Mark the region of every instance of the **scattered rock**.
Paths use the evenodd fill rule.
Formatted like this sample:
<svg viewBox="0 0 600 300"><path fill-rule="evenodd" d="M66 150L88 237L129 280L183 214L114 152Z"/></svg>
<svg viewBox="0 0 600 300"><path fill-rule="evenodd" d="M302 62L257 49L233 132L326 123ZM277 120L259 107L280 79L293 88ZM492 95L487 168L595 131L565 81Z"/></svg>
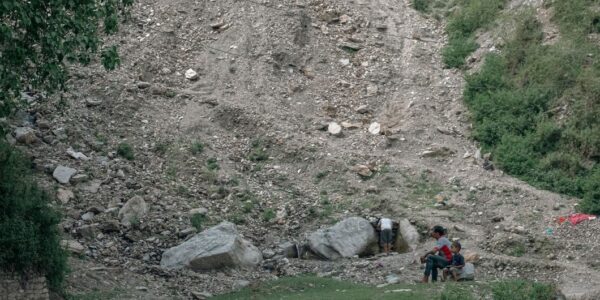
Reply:
<svg viewBox="0 0 600 300"><path fill-rule="evenodd" d="M327 129L330 134L336 136L341 136L342 132L342 128L339 124L335 122L332 122L328 124L328 129Z"/></svg>
<svg viewBox="0 0 600 300"><path fill-rule="evenodd" d="M64 184L68 184L73 175L77 173L77 170L67 167L61 165L61 166L56 167L56 168L53 173L53 176L59 183Z"/></svg>
<svg viewBox="0 0 600 300"><path fill-rule="evenodd" d="M192 293L193 298L197 300L204 300L210 298L214 297L213 296L211 293L203 291L204 292L200 292L194 291Z"/></svg>
<svg viewBox="0 0 600 300"><path fill-rule="evenodd" d="M231 267L256 267L262 260L262 254L256 247L249 242L243 239L239 234L234 224L227 222L222 223L198 234L178 246L169 249L164 252L160 264L163 269L180 269L186 267L196 271L216 269Z"/></svg>
<svg viewBox="0 0 600 300"><path fill-rule="evenodd" d="M74 151L71 147L67 149L67 154L73 158L79 160L89 160L89 158L85 155L83 153Z"/></svg>
<svg viewBox="0 0 600 300"><path fill-rule="evenodd" d="M144 199L140 196L133 196L119 211L118 216L121 221L122 225L129 226L133 222L139 221L142 217L146 215L148 211L148 207Z"/></svg>
<svg viewBox="0 0 600 300"><path fill-rule="evenodd" d="M502 216L496 216L492 218L492 222L500 222L504 220L504 217Z"/></svg>
<svg viewBox="0 0 600 300"><path fill-rule="evenodd" d="M385 279L388 284L396 284L400 282L400 279L398 275L394 274L390 274L386 276Z"/></svg>
<svg viewBox="0 0 600 300"><path fill-rule="evenodd" d="M362 105L355 109L356 112L361 114L365 114L369 112L370 112L370 110L367 105Z"/></svg>
<svg viewBox="0 0 600 300"><path fill-rule="evenodd" d="M89 176L85 174L79 174L72 176L70 182L74 184L76 184L80 183L85 182L89 179Z"/></svg>
<svg viewBox="0 0 600 300"><path fill-rule="evenodd" d="M445 157L454 154L454 151L447 147L437 147L439 148L434 148L423 151L420 155L423 157Z"/></svg>
<svg viewBox="0 0 600 300"><path fill-rule="evenodd" d="M360 123L356 123L342 122L341 125L344 129L357 129L361 127L363 125Z"/></svg>
<svg viewBox="0 0 600 300"><path fill-rule="evenodd" d="M120 224L118 221L114 220L108 220L100 226L100 230L105 233L118 232L120 231Z"/></svg>
<svg viewBox="0 0 600 300"><path fill-rule="evenodd" d="M380 133L381 129L381 125L379 123L375 122L373 122L369 127L368 131L372 134L377 135Z"/></svg>
<svg viewBox="0 0 600 300"><path fill-rule="evenodd" d="M35 134L35 130L31 128L27 127L17 127L14 131L16 141L23 144L33 144L37 142L38 140L37 136Z"/></svg>
<svg viewBox="0 0 600 300"><path fill-rule="evenodd" d="M279 252L278 250L278 254L284 256L282 257L291 258L298 258L300 255L299 250L297 245L291 242L284 242L278 246Z"/></svg>
<svg viewBox="0 0 600 300"><path fill-rule="evenodd" d="M152 85L148 82L138 82L137 85L138 88L141 89L146 89L150 87Z"/></svg>
<svg viewBox="0 0 600 300"><path fill-rule="evenodd" d="M102 104L102 100L97 100L89 99L89 98L85 100L85 105L88 107L93 107L98 106Z"/></svg>
<svg viewBox="0 0 600 300"><path fill-rule="evenodd" d="M374 228L366 219L358 217L352 217L341 221L333 226L326 229L321 229L311 234L308 239L309 245L312 251L324 258L331 260L335 260L344 257L352 257L356 255L361 255L370 253L374 245L376 246L377 240Z"/></svg>
<svg viewBox="0 0 600 300"><path fill-rule="evenodd" d="M63 203L63 204L67 204L69 201L75 197L74 193L70 190L61 188L59 188L57 192L57 199Z"/></svg>
<svg viewBox="0 0 600 300"><path fill-rule="evenodd" d="M191 81L197 80L199 77L197 73L197 72L192 69L188 69L185 73L185 78Z"/></svg>
<svg viewBox="0 0 600 300"><path fill-rule="evenodd" d="M466 250L463 254L464 257L466 262L477 263L480 259L480 257L478 253L470 250Z"/></svg>
<svg viewBox="0 0 600 300"><path fill-rule="evenodd" d="M233 285L234 289L239 290L244 288L250 285L251 283L250 281L244 280L236 280Z"/></svg>
<svg viewBox="0 0 600 300"><path fill-rule="evenodd" d="M359 164L360 165L356 165L351 169L355 172L362 177L371 177L373 174L373 172L370 167L365 165Z"/></svg>
<svg viewBox="0 0 600 300"><path fill-rule="evenodd" d="M69 252L73 254L80 255L84 254L85 248L85 247L78 242L74 240L62 240L61 243L62 247Z"/></svg>
<svg viewBox="0 0 600 300"><path fill-rule="evenodd" d="M92 212L88 212L84 214L81 217L82 220L85 221L91 221L95 215L96 214Z"/></svg>
<svg viewBox="0 0 600 300"><path fill-rule="evenodd" d="M189 216L192 216L196 214L206 215L208 213L208 209L201 207L193 209L192 209L188 212Z"/></svg>
<svg viewBox="0 0 600 300"><path fill-rule="evenodd" d="M262 251L262 254L264 259L268 259L272 258L276 255L275 251L274 251L270 249L266 249Z"/></svg>
<svg viewBox="0 0 600 300"><path fill-rule="evenodd" d="M93 180L89 182L89 183L82 187L82 190L93 194L97 193L102 183L101 181L97 180Z"/></svg>

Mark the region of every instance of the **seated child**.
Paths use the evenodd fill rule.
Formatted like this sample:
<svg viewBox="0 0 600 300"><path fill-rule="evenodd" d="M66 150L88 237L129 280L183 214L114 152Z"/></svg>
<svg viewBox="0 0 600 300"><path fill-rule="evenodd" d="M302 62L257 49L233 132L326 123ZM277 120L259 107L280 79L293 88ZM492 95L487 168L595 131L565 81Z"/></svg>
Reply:
<svg viewBox="0 0 600 300"><path fill-rule="evenodd" d="M451 264L444 269L443 274L443 278L445 281L449 273L454 281L458 281L460 275L464 266L465 266L465 262L464 258L460 253L461 245L458 241L454 241L451 245L451 252L453 253L452 260Z"/></svg>

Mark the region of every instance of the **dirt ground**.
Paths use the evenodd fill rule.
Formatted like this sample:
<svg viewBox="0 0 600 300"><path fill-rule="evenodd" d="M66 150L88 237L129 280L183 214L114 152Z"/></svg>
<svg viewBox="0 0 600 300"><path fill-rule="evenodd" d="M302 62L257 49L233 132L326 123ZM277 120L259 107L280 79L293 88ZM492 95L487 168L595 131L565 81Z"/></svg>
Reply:
<svg viewBox="0 0 600 300"><path fill-rule="evenodd" d="M413 10L409 0L315 0L249 1L139 0L118 35L108 41L120 44L122 67L109 74L97 65L74 69L69 91L31 108L52 125L42 135L63 127L66 136L29 148L38 166L67 165L87 175L89 181L65 187L75 193L75 199L57 204L65 213L65 238L75 239L86 248L80 258L72 258L68 289L73 293L118 291L115 298L163 299L188 298L195 292L221 293L233 290L241 279L253 282L277 278L266 270L228 270L203 273L164 271L159 268L161 252L184 241L191 226L187 212L200 206L209 212L203 228L227 219L236 222L242 234L261 249L271 249L284 241L302 242L308 233L348 216L408 218L422 231L435 224L445 224L451 238L460 238L465 250L478 252L477 279L520 278L556 283L569 298L598 296L599 260L594 254L600 245L597 220L574 226L556 224L555 219L575 211L576 200L532 187L497 170L485 170L478 146L470 137L469 113L462 102L463 72L443 67L440 52L446 41L442 22ZM412 253L336 262L288 260L283 276L310 272L380 285L391 272L398 275L402 282L413 282L422 272ZM108 208L120 206L134 195L142 195L151 208L139 226L85 235L83 228L99 228L117 218ZM133 146L135 158L127 161L115 153L120 142ZM76 161L65 154L69 146L91 157L89 161ZM326 127L331 121L343 125L341 136L329 135ZM58 186L42 169L39 180L50 188ZM369 168L369 176L357 175L357 164ZM89 220L80 219L87 211L102 211ZM187 69L197 72L197 79L185 79ZM381 127L377 135L368 131L375 121ZM430 248L434 242L423 237L421 248ZM89 189L92 183L99 183L99 190Z"/></svg>

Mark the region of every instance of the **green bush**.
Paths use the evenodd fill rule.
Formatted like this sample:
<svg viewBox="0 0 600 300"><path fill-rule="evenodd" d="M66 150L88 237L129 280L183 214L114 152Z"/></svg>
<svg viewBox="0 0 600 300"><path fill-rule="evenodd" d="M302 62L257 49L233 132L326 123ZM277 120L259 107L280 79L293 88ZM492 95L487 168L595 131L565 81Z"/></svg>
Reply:
<svg viewBox="0 0 600 300"><path fill-rule="evenodd" d="M556 298L556 292L554 287L550 285L539 283L522 280L515 280L511 281L504 281L492 284L492 294L494 300L552 300Z"/></svg>
<svg viewBox="0 0 600 300"><path fill-rule="evenodd" d="M518 177L538 187L582 198L581 211L600 214L599 178L600 142L600 72L600 50L585 39L584 34L574 28L573 21L581 25L581 20L572 16L582 13L570 11L582 3L578 0L574 4L556 3L556 18L561 21L561 30L573 30L555 45L542 45L541 26L533 15L525 15L517 27L515 38L507 42L501 55L488 55L480 72L467 77L467 86L464 93L464 100L471 111L474 124L473 135L481 144L485 151L491 151L497 165L508 173ZM594 14L589 8L586 14Z"/></svg>
<svg viewBox="0 0 600 300"><path fill-rule="evenodd" d="M268 209L263 212L263 219L265 222L269 222L270 221L276 217L276 215L275 211L271 209Z"/></svg>
<svg viewBox="0 0 600 300"><path fill-rule="evenodd" d="M204 150L204 144L200 143L202 142L195 141L193 142L192 142L190 150L193 155L196 155L202 153Z"/></svg>
<svg viewBox="0 0 600 300"><path fill-rule="evenodd" d="M220 168L218 164L218 160L215 158L210 158L206 161L206 165L208 169L212 171L220 169Z"/></svg>
<svg viewBox="0 0 600 300"><path fill-rule="evenodd" d="M251 150L248 159L251 161L255 162L259 162L268 160L269 157L267 153L263 144L263 141L259 139L252 141L251 148Z"/></svg>
<svg viewBox="0 0 600 300"><path fill-rule="evenodd" d="M122 157L128 160L133 160L134 158L134 151L132 146L126 143L120 143L118 146L117 150L117 154Z"/></svg>
<svg viewBox="0 0 600 300"><path fill-rule="evenodd" d="M446 30L449 36L449 43L443 50L443 60L446 66L451 68L455 68L463 66L465 62L465 58L479 47L475 41L475 32L480 28L482 28L493 22L496 16L503 8L505 0L466 0L459 11L450 17Z"/></svg>
<svg viewBox="0 0 600 300"><path fill-rule="evenodd" d="M190 219L192 225L198 232L201 231L202 227L202 225L205 221L206 220L206 216L204 214L198 213L193 214Z"/></svg>
<svg viewBox="0 0 600 300"><path fill-rule="evenodd" d="M432 0L413 0L412 2L413 4L413 8L416 10L424 13L429 11L430 1Z"/></svg>
<svg viewBox="0 0 600 300"><path fill-rule="evenodd" d="M34 179L30 173L30 162L0 138L0 269L25 274L29 272L36 272L45 275L51 288L60 289L66 270L66 254L60 246L60 236L57 224L60 222L60 215L49 205L51 197L34 183Z"/></svg>

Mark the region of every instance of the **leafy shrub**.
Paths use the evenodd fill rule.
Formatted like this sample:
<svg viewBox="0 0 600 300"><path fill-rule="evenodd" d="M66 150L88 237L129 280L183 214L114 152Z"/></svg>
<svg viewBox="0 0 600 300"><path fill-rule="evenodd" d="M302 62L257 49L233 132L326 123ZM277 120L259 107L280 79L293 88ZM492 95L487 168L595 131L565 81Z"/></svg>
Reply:
<svg viewBox="0 0 600 300"><path fill-rule="evenodd" d="M117 150L117 154L122 157L128 160L133 160L134 158L134 151L132 146L126 143L120 143L118 146Z"/></svg>
<svg viewBox="0 0 600 300"><path fill-rule="evenodd" d="M512 281L504 281L492 284L492 294L494 300L551 300L556 298L556 292L554 287L550 285L522 280L516 280Z"/></svg>
<svg viewBox="0 0 600 300"><path fill-rule="evenodd" d="M460 67L465 64L465 58L479 47L476 43L474 39L475 32L480 28L484 27L492 22L498 13L504 7L505 0L466 0L463 7L455 14L451 17L446 29L449 36L449 43L443 50L443 60L447 67L453 68Z"/></svg>
<svg viewBox="0 0 600 300"><path fill-rule="evenodd" d="M195 213L195 214L191 216L190 220L192 225L198 232L201 231L202 227L202 225L204 222L206 218L207 217L203 214L199 213Z"/></svg>
<svg viewBox="0 0 600 300"><path fill-rule="evenodd" d="M427 12L429 11L430 1L432 0L414 0L412 2L413 4L413 8L418 11L423 12Z"/></svg>
<svg viewBox="0 0 600 300"><path fill-rule="evenodd" d="M218 162L216 158L210 158L206 161L206 165L209 170L211 170L211 171L220 169Z"/></svg>
<svg viewBox="0 0 600 300"><path fill-rule="evenodd" d="M196 155L202 153L204 150L204 144L200 143L202 142L195 141L193 142L192 142L190 150L193 155Z"/></svg>
<svg viewBox="0 0 600 300"><path fill-rule="evenodd" d="M250 161L257 162L264 161L268 160L269 157L265 150L265 148L262 141L258 139L252 142L251 146L251 150L248 158Z"/></svg>
<svg viewBox="0 0 600 300"><path fill-rule="evenodd" d="M276 217L276 214L273 209L268 209L263 212L263 219L265 222L269 222L270 221Z"/></svg>
<svg viewBox="0 0 600 300"><path fill-rule="evenodd" d="M21 154L14 150L4 141L0 139L0 269L25 274L29 272L37 272L46 276L50 286L54 289L59 289L63 280L66 270L66 254L60 246L60 235L57 225L60 221L60 216L49 204L51 199L49 195L38 187L30 173L30 164Z"/></svg>
<svg viewBox="0 0 600 300"><path fill-rule="evenodd" d="M485 150L492 152L497 165L508 173L518 177L538 187L573 196L583 198L580 207L583 212L600 213L600 196L599 192L600 166L600 112L600 60L589 58L600 56L600 50L585 39L585 34L576 29L575 22L581 26L580 13L593 14L589 9L584 12L573 12L574 8L580 7L582 1L577 0L570 4L554 2L557 19L561 22L563 40L554 45L542 45L541 26L533 15L526 16L517 27L515 38L507 43L501 55L488 55L480 72L467 77L467 86L464 93L465 102L471 111L474 124L473 134Z"/></svg>

